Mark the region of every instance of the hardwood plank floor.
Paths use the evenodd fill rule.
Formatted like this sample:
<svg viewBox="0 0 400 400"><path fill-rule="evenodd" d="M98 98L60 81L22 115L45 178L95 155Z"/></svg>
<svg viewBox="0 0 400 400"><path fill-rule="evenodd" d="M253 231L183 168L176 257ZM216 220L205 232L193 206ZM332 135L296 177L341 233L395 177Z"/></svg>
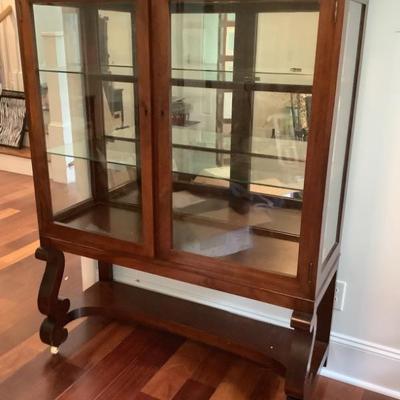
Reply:
<svg viewBox="0 0 400 400"><path fill-rule="evenodd" d="M38 329L43 318L37 310L36 297L44 266L32 256L38 241L32 181L30 177L0 171L0 400L113 400L285 400L283 391L284 381L273 371L219 350L172 335L132 324L125 324L101 318L82 319L69 325L70 336L57 356L52 356L47 346L41 343L38 334ZM311 400L390 400L389 398L325 378L319 378ZM82 289L79 257L67 255L65 276L60 295L75 299L81 295Z"/></svg>

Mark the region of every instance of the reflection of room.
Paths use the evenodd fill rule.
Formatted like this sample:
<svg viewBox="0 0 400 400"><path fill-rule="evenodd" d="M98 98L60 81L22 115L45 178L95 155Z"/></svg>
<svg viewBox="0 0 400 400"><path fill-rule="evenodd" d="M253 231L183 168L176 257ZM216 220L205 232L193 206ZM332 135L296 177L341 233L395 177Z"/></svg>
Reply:
<svg viewBox="0 0 400 400"><path fill-rule="evenodd" d="M185 103L186 124L176 123L173 129L173 142L177 145L174 152L174 166L178 172L190 172L186 159L190 162L196 164L195 170L208 176L228 179L229 174L232 122L232 93L231 84L233 61L235 22L235 14L186 14L173 14L172 19L172 57L173 77L183 77L185 84L173 87L173 100ZM256 91L252 103L253 120L251 121L250 152L259 155L269 155L276 158L276 168L266 167L265 162L256 157L251 158L254 183L283 183L296 190L302 186L306 145L301 141L306 141L310 122L310 94L284 92ZM262 13L258 15L258 34L272 39L258 42L253 67L253 82L276 81L282 84L307 84L311 88L316 36L311 35L317 30L318 12L300 13L287 13ZM196 153L178 150L181 145L189 145L208 148L209 152ZM295 166L293 162L283 162L286 158L300 161ZM193 79L197 81L196 87L190 83ZM198 83L199 80L207 81L207 85ZM229 22L229 35L225 22ZM293 69L302 72L292 73ZM211 89L208 80L212 82Z"/></svg>
<svg viewBox="0 0 400 400"><path fill-rule="evenodd" d="M311 98L318 20L319 12L311 10L306 12L236 12L234 5L229 12L202 13L187 6L172 15L172 108L173 168L175 178L174 209L176 217L186 222L175 222L175 246L186 251L216 257L230 258L237 262L262 268L261 247L271 248L269 264L271 269L278 268L281 272L290 273L296 270L297 256L296 241L300 233L301 207L308 133L310 128ZM278 258L284 252L293 254L292 262L286 262L290 267L284 272Z"/></svg>

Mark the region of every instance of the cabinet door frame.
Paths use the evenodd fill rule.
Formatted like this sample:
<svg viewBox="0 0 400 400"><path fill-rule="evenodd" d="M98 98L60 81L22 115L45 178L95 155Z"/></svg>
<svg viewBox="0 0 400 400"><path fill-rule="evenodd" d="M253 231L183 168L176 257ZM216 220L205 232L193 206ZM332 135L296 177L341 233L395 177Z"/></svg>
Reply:
<svg viewBox="0 0 400 400"><path fill-rule="evenodd" d="M42 245L56 241L64 241L70 252L80 253L79 245L96 249L100 257L103 252L119 252L128 256L133 255L149 257L154 256L153 193L152 179L153 171L153 162L151 130L151 100L149 54L149 7L148 0L125 1L113 0L94 1L74 0L65 1L61 0L16 0L19 23L19 32L24 80L26 89L27 111L30 123L29 130L32 158L32 163L39 228L40 240ZM42 112L38 60L35 38L35 31L33 9L33 5L65 6L76 7L92 5L98 9L105 7L121 4L127 5L132 4L132 12L135 17L136 66L140 72L136 84L138 88L138 103L141 163L140 167L142 187L141 191L142 239L141 243L129 242L112 237L77 229L56 223L53 219L48 162L45 137L45 130Z"/></svg>
<svg viewBox="0 0 400 400"><path fill-rule="evenodd" d="M151 19L152 23L151 45L153 105L153 130L156 162L155 173L155 198L156 256L176 265L175 278L185 280L185 271L189 270L194 274L201 275L206 286L253 298L261 297L256 293L268 291L271 302L286 306L280 295L311 301L315 299L315 289L318 267L319 246L325 190L325 184L339 61L345 0L321 0L313 91L313 111L311 119L311 137L308 144L298 266L297 277L292 277L245 268L203 256L173 250L172 235L172 144L170 117L171 65L170 14L169 0L151 0ZM301 1L294 0L292 3L305 4Z"/></svg>

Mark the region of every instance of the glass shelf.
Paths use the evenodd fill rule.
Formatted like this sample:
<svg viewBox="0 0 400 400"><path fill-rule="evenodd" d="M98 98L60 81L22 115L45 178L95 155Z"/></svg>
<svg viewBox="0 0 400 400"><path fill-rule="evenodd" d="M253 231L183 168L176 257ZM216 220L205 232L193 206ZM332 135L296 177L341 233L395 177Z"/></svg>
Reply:
<svg viewBox="0 0 400 400"><path fill-rule="evenodd" d="M57 73L74 74L78 74L86 76L98 76L108 80L112 80L112 78L118 79L118 77L125 77L121 79L131 78L132 81L136 79L134 75L135 70L133 66L111 66L104 67L99 71L96 72L95 68L91 68L90 66L86 68L80 64L58 65L43 65L43 64L39 66L38 71L40 73Z"/></svg>
<svg viewBox="0 0 400 400"><path fill-rule="evenodd" d="M249 190L252 192L263 193L265 187L275 188L276 195L289 197L292 192L302 191L304 182L304 162L263 158L255 156L250 156L251 168L251 181L230 180L230 166L217 166L215 160L215 153L195 150L188 150L174 149L173 168L173 173L192 175L192 182L200 184L208 184L225 187L229 187L229 182L233 182L239 185L250 185ZM123 140L112 138L106 138L105 152L101 141L94 143L94 151L90 151L90 143L84 140L47 148L47 154L81 159L135 167L136 163L136 139ZM187 161L195 159L199 162L195 164ZM193 156L192 152L196 152L196 157Z"/></svg>
<svg viewBox="0 0 400 400"><path fill-rule="evenodd" d="M79 63L70 63L62 65L47 64L41 63L43 64L39 64L38 69L39 72L47 72L68 73L74 73L83 74L84 70L82 65Z"/></svg>
<svg viewBox="0 0 400 400"><path fill-rule="evenodd" d="M226 88L232 88L238 85L251 85L254 90L264 90L268 89L272 90L274 86L278 87L281 92L286 85L289 91L301 91L307 93L311 93L313 81L313 75L309 74L276 73L272 72L255 72L247 79L235 82L232 71L226 71L191 69L172 69L172 76L173 84L178 86L182 85L186 86L205 87L215 87L222 86ZM67 73L84 75L89 76L98 76L112 80L112 77L122 77L136 79L134 66L119 66L111 65L103 67L99 71L89 66L86 68L82 65L78 64L60 65L48 65L40 64L38 70L40 72Z"/></svg>
<svg viewBox="0 0 400 400"><path fill-rule="evenodd" d="M302 192L304 185L304 179L299 170L298 175L294 173L290 174L287 172L276 172L277 167L269 170L267 165L265 168L257 170L253 169L251 171L250 181L230 178L231 170L229 166L205 168L199 168L188 166L185 168L179 168L175 166L172 172L192 176L192 180L196 183L201 183L223 187L229 187L229 183L236 183L239 191L243 185L248 186L248 191L253 192L262 193L266 190L262 188L268 187L278 189L276 195L289 197L294 192ZM271 161L277 163L276 159Z"/></svg>
<svg viewBox="0 0 400 400"><path fill-rule="evenodd" d="M261 141L264 146L269 146L274 150L270 152L275 158L268 158L256 155L245 155L245 161L251 165L250 181L239 180L230 178L230 165L218 166L216 162L215 152L200 150L174 148L173 167L173 173L191 175L195 183L206 184L228 187L230 181L242 185L250 185L250 192L263 193L263 187L277 188L276 194L280 196L289 196L293 192L303 191L305 161L295 161L279 158L279 153L275 151L269 142ZM137 140L130 138L128 140L105 137L105 150L101 141L95 143L92 150L89 142L84 140L47 148L48 154L81 159L136 167L136 146ZM289 150L298 143L284 143ZM293 142L283 140L281 142Z"/></svg>
<svg viewBox="0 0 400 400"><path fill-rule="evenodd" d="M261 84L298 86L303 87L305 86L311 89L313 82L313 75L311 74L272 72L254 72L249 74L249 78L244 81L235 83L241 84L246 83L250 83L261 88ZM205 87L207 82L228 83L234 84L233 73L232 71L210 70L198 68L188 68L184 69L178 68L172 68L172 79L178 81L173 84L177 84L182 80L185 86L190 86L190 81L196 81L198 86L202 81Z"/></svg>
<svg viewBox="0 0 400 400"><path fill-rule="evenodd" d="M47 154L87 160L96 161L135 167L136 165L136 141L132 139L128 141L124 140L113 139L107 139L105 143L106 147L104 152L103 142L101 141L94 142L92 152L90 151L91 146L88 140L77 141L47 148Z"/></svg>
<svg viewBox="0 0 400 400"><path fill-rule="evenodd" d="M135 70L134 66L124 66L108 65L110 66L106 66L102 67L101 72L102 74L107 75L107 74L112 76L115 75L132 76L132 78L135 74ZM90 69L89 67L89 71L90 73Z"/></svg>
<svg viewBox="0 0 400 400"><path fill-rule="evenodd" d="M260 132L260 136L256 136L258 132L256 130L251 138L251 153L247 153L248 155L269 158L274 158L286 160L305 162L307 153L307 142L291 139L275 139L262 137ZM173 126L172 131L172 138L173 146L178 145L179 147L191 149L195 148L207 150L215 150L219 153L229 153L231 148L231 136L226 134L200 129L192 129L184 127ZM220 148L217 148L216 142L220 143Z"/></svg>
<svg viewBox="0 0 400 400"><path fill-rule="evenodd" d="M138 139L132 136L132 132L131 127L127 127L125 128L121 128L115 129L109 133L106 134L105 137L108 140L120 140L130 142L128 141L136 142L139 140Z"/></svg>
<svg viewBox="0 0 400 400"><path fill-rule="evenodd" d="M215 225L225 224L229 225L232 229L240 229L249 226L256 230L271 230L277 232L286 233L298 237L300 233L301 210L297 209L285 209L263 206L259 198L257 202L253 202L246 214L242 214L236 211L229 206L229 200L215 198L211 199L205 196L189 194L186 190L173 193L173 199L175 206L174 213L177 217L185 220L190 219L194 222L215 223Z"/></svg>

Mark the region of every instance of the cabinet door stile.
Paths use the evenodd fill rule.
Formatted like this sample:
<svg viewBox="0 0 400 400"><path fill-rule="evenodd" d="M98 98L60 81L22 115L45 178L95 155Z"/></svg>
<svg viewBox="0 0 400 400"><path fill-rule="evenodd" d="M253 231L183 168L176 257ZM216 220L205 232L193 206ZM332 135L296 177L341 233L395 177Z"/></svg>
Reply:
<svg viewBox="0 0 400 400"><path fill-rule="evenodd" d="M144 219L143 230L144 243L147 248L146 255L152 257L154 254L154 217L153 194L153 170L152 127L151 85L150 66L150 39L149 4L150 0L137 0L135 10L136 31L135 33L137 54L136 55L136 62L140 77L137 83L138 98L139 100L137 107L139 116L140 132L141 137L140 146L140 159L141 171L139 175L141 180L142 194L142 207Z"/></svg>
<svg viewBox="0 0 400 400"><path fill-rule="evenodd" d="M167 257L172 247L172 172L170 117L170 47L170 25L169 4L168 0L151 0L151 62L152 100L152 123L154 139L155 169L154 174L155 180L155 235L156 251L158 255L163 258Z"/></svg>

